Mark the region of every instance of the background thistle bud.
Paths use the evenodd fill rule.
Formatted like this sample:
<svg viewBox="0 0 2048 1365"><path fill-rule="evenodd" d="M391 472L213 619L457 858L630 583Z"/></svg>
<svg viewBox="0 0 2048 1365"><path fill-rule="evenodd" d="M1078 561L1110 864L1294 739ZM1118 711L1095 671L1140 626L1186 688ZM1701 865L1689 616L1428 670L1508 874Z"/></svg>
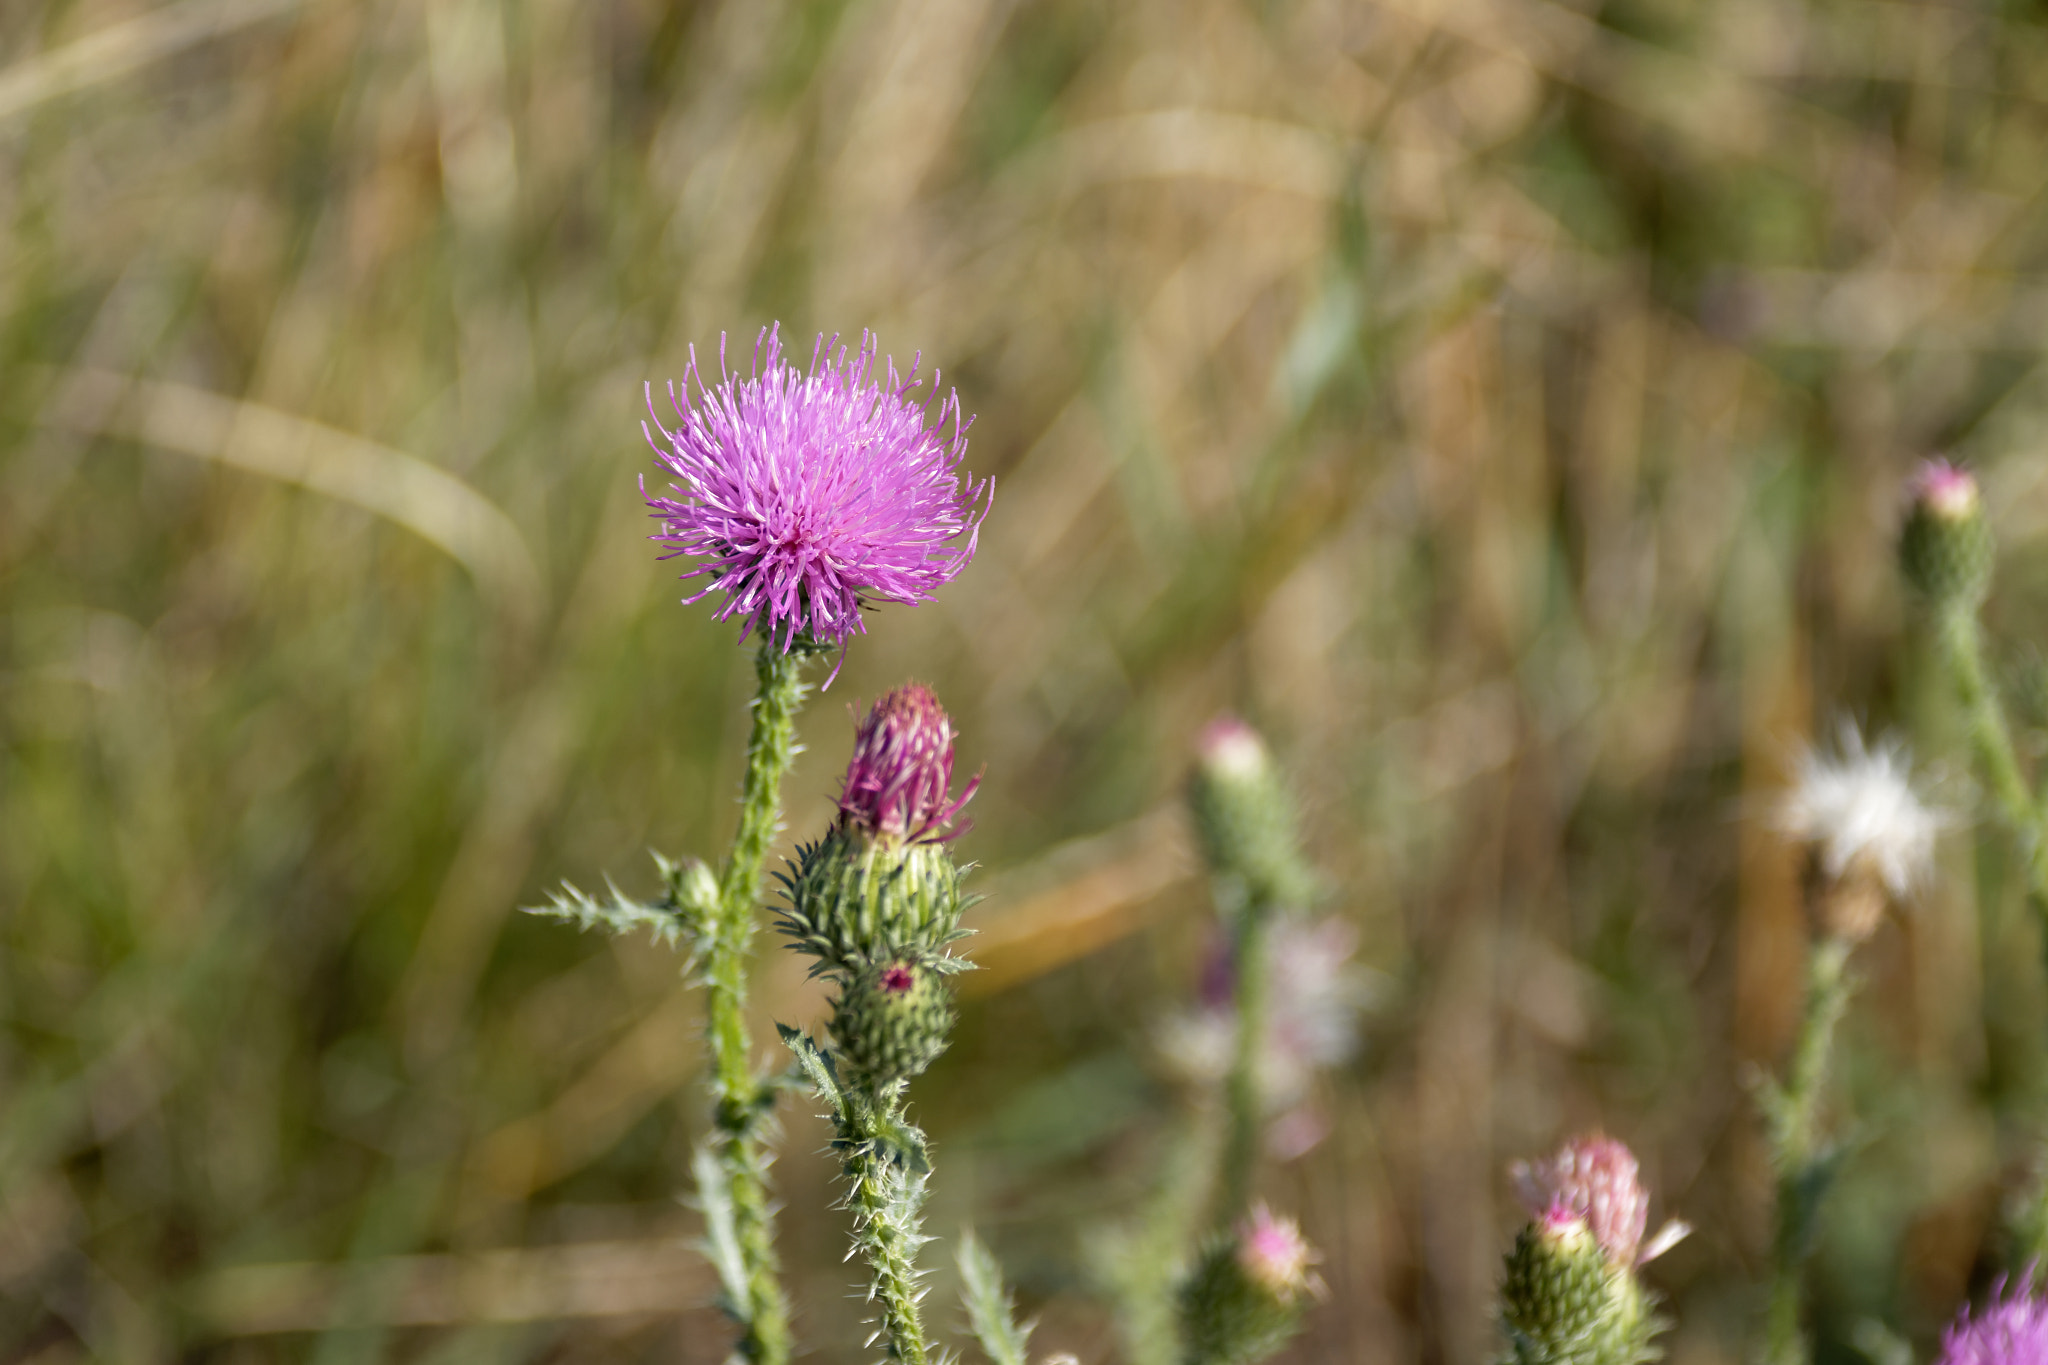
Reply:
<svg viewBox="0 0 2048 1365"><path fill-rule="evenodd" d="M1534 1220L1548 1219L1561 1209L1583 1221L1610 1263L1630 1268L1658 1256L1690 1231L1684 1223L1668 1222L1648 1245L1644 1245L1650 1195L1640 1179L1638 1163L1626 1145L1596 1132L1571 1139L1549 1159L1515 1162L1509 1170L1518 1194Z"/></svg>
<svg viewBox="0 0 2048 1365"><path fill-rule="evenodd" d="M968 901L960 890L960 874L945 846L960 812L979 785L975 778L956 797L950 793L954 746L952 722L929 689L914 682L879 699L859 726L833 829L819 842L802 846L789 870L777 875L789 903L781 922L797 949L819 959L813 973L836 973L849 979L883 959L909 954L937 961L936 971L957 970L962 965L936 955L962 934L957 922Z"/></svg>
<svg viewBox="0 0 2048 1365"><path fill-rule="evenodd" d="M1312 888L1299 851L1298 817L1293 801L1263 741L1246 723L1228 714L1212 721L1198 741L1196 766L1189 782L1188 799L1202 853L1221 882L1234 884L1248 903L1298 905L1307 899Z"/></svg>
<svg viewBox="0 0 2048 1365"><path fill-rule="evenodd" d="M1941 459L1923 462L1908 482L1909 508L1900 541L1900 565L1909 584L1937 607L1976 608L1989 593L1995 544L1984 513L1979 485L1969 472Z"/></svg>
<svg viewBox="0 0 2048 1365"><path fill-rule="evenodd" d="M1571 1140L1548 1160L1515 1163L1511 1175L1532 1216L1507 1257L1500 1301L1500 1318L1518 1365L1639 1365L1660 1355L1652 1340L1662 1328L1635 1268L1669 1248L1689 1231L1683 1223L1669 1222L1645 1244L1649 1195L1640 1180L1636 1160L1623 1144L1596 1134Z"/></svg>
<svg viewBox="0 0 2048 1365"><path fill-rule="evenodd" d="M1271 1355L1299 1330L1307 1303L1322 1292L1322 1285L1310 1268L1318 1258L1292 1219L1276 1217L1262 1205L1234 1227L1229 1237L1208 1248L1184 1284L1180 1296L1180 1320L1186 1359L1190 1365L1249 1365Z"/></svg>
<svg viewBox="0 0 2048 1365"><path fill-rule="evenodd" d="M855 975L844 986L834 1006L832 1031L844 1069L878 1087L921 1074L946 1048L955 1013L940 973L925 963L906 957L875 964Z"/></svg>
<svg viewBox="0 0 2048 1365"><path fill-rule="evenodd" d="M716 874L702 859L686 857L662 868L672 897L681 912L698 922L715 913L718 902L719 892Z"/></svg>
<svg viewBox="0 0 2048 1365"><path fill-rule="evenodd" d="M1499 1310L1515 1359L1523 1365L1627 1365L1650 1358L1648 1315L1631 1271L1611 1263L1585 1220L1561 1205L1525 1227L1507 1257Z"/></svg>

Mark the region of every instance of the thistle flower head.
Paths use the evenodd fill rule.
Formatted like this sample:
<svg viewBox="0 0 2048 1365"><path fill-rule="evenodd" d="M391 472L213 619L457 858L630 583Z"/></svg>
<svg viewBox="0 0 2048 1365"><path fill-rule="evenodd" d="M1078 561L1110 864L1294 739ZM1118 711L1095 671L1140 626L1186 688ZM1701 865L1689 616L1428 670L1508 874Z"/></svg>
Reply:
<svg viewBox="0 0 2048 1365"><path fill-rule="evenodd" d="M1964 1310L1944 1335L1937 1365L2048 1365L2048 1301L2021 1288L2008 1293L1995 1292L1991 1301L1977 1314Z"/></svg>
<svg viewBox="0 0 2048 1365"><path fill-rule="evenodd" d="M957 797L950 794L955 736L949 717L928 687L913 682L882 696L857 728L854 749L839 801L843 825L908 843L951 837L947 832L978 788L978 774Z"/></svg>
<svg viewBox="0 0 2048 1365"><path fill-rule="evenodd" d="M1936 835L1947 822L1946 814L1922 802L1911 783L1911 758L1902 741L1889 736L1868 747L1854 723L1843 721L1834 755L1809 747L1797 757L1795 785L1781 797L1773 815L1773 823L1782 834L1813 846L1829 879L1840 882L1853 868L1873 874L1894 897L1902 897L1930 873Z"/></svg>
<svg viewBox="0 0 2048 1365"><path fill-rule="evenodd" d="M1255 1365L1269 1357L1300 1329L1309 1300L1323 1294L1323 1285L1310 1269L1317 1258L1292 1219L1276 1218L1262 1204L1232 1228L1228 1236L1214 1240L1204 1250L1179 1287L1179 1322L1185 1360L1191 1365Z"/></svg>
<svg viewBox="0 0 2048 1365"><path fill-rule="evenodd" d="M937 402L937 375L918 400L917 361L903 378L866 333L856 351L820 336L808 369L785 363L778 328L768 328L758 338L751 376L730 372L721 339L719 384L706 385L692 350L681 390L668 386L678 426L671 432L654 413L649 385L650 445L674 477L666 497L643 495L662 527L653 539L695 563L682 578L707 577L693 602L715 589L724 594L717 618L743 617L742 638L757 627L786 652L802 637L843 646L850 634L864 630L859 611L874 601L923 602L964 567L974 552L990 484L975 484L960 471L968 424L953 392Z"/></svg>
<svg viewBox="0 0 2048 1365"><path fill-rule="evenodd" d="M1649 1193L1640 1180L1638 1162L1624 1144L1596 1133L1572 1139L1548 1160L1515 1162L1509 1172L1533 1222L1547 1232L1564 1230L1581 1221L1614 1267L1633 1267L1660 1255L1690 1230L1682 1223L1670 1222L1645 1246Z"/></svg>
<svg viewBox="0 0 2048 1365"><path fill-rule="evenodd" d="M1292 1303L1321 1291L1321 1282L1310 1269L1320 1258L1302 1234L1296 1219L1274 1215L1266 1205L1260 1203L1235 1228L1235 1257L1247 1280L1282 1303Z"/></svg>

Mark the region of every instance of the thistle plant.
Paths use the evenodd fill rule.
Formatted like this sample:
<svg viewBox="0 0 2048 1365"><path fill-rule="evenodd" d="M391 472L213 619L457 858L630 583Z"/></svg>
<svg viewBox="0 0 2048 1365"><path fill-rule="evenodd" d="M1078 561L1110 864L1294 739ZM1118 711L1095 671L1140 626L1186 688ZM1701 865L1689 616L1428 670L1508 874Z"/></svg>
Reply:
<svg viewBox="0 0 2048 1365"><path fill-rule="evenodd" d="M1275 1217L1264 1205L1257 1205L1225 1235L1211 1241L1180 1290L1184 1359L1190 1365L1251 1365L1273 1354L1299 1331L1305 1307L1325 1290L1311 1268L1319 1258L1291 1219Z"/></svg>
<svg viewBox="0 0 2048 1365"><path fill-rule="evenodd" d="M1646 1242L1649 1194L1641 1182L1636 1159L1623 1144L1597 1134L1571 1140L1547 1161L1517 1163L1510 1171L1530 1218L1506 1258L1498 1311L1513 1365L1641 1365L1662 1355L1654 1340L1666 1324L1654 1311L1656 1297L1642 1284L1637 1270L1688 1234L1686 1224L1670 1221Z"/></svg>
<svg viewBox="0 0 2048 1365"><path fill-rule="evenodd" d="M921 1365L931 1357L919 1306L922 1208L930 1165L924 1136L904 1114L906 1085L945 1050L955 1016L945 978L968 965L950 953L967 900L948 844L976 782L952 793L954 730L931 690L914 682L880 698L858 729L833 828L819 841L803 847L780 880L787 903L781 922L793 948L814 958L813 974L829 977L836 986L828 1047L786 1026L781 1032L808 1083L828 1107L847 1191L842 1205L853 1214L853 1245L869 1269L868 1297L877 1307L876 1334L891 1360Z"/></svg>
<svg viewBox="0 0 2048 1365"><path fill-rule="evenodd" d="M1305 1269L1315 1258L1295 1225L1252 1201L1258 1166L1275 1108L1301 1104L1313 1069L1348 1058L1356 1039L1357 985L1345 964L1355 940L1336 920L1311 925L1296 912L1311 896L1314 878L1300 850L1299 818L1291 794L1262 739L1244 722L1226 715L1204 729L1187 794L1198 842L1209 867L1225 945L1205 970L1199 1008L1166 1022L1159 1039L1162 1054L1198 1092L1195 1118L1174 1140L1153 1200L1139 1225L1099 1240L1099 1268L1116 1294L1128 1350L1138 1365L1237 1365L1264 1358L1295 1332L1315 1282ZM1275 998L1275 975L1286 977L1287 990Z"/></svg>
<svg viewBox="0 0 2048 1365"><path fill-rule="evenodd" d="M1227 716L1212 722L1201 738L1188 796L1198 838L1212 874L1218 906L1230 938L1236 1037L1225 1089L1227 1119L1219 1207L1225 1223L1248 1214L1265 1113L1259 1067L1268 1046L1271 929L1279 916L1306 903L1313 882L1299 849L1298 817L1292 799L1262 739L1239 719Z"/></svg>
<svg viewBox="0 0 2048 1365"><path fill-rule="evenodd" d="M1759 1088L1775 1182L1775 1218L1766 1327L1766 1359L1773 1365L1798 1365L1809 1357L1801 1328L1804 1270L1815 1240L1820 1209L1842 1155L1841 1146L1823 1130L1820 1119L1837 1029L1856 987L1850 956L1878 928L1887 905L1906 896L1930 872L1935 838L1946 817L1920 800L1911 781L1911 762L1901 741L1888 738L1868 746L1854 725L1844 721L1833 754L1809 748L1798 757L1796 782L1782 797L1772 815L1778 832L1808 848L1808 899L1812 931L1800 1023L1783 1081L1763 1081Z"/></svg>
<svg viewBox="0 0 2048 1365"><path fill-rule="evenodd" d="M2048 949L2048 793L2029 785L2010 723L1987 664L1981 610L1993 583L1996 548L1976 479L1966 470L1940 459L1922 462L1907 484L1907 512L1898 544L1902 575L1927 613L1941 663L1964 714L1976 766L1982 775L1990 813L2011 832L2024 866L2025 897ZM2033 1277L2048 1248L2048 1147L2033 1154L2034 1179L2017 1204L2012 1223L2012 1269Z"/></svg>
<svg viewBox="0 0 2048 1365"><path fill-rule="evenodd" d="M865 630L862 612L882 600L917 604L958 574L973 555L990 488L961 473L968 424L954 395L898 373L867 336L856 350L820 336L807 370L785 362L778 328L759 334L749 375L731 372L721 339L718 383L707 383L692 349L682 386L667 389L677 425L665 427L648 392L648 441L671 478L665 491L643 495L660 527L651 538L690 566L680 577L705 581L686 603L719 592L718 619L742 618L741 641L756 634L756 686L737 830L719 873L694 860L657 860L666 890L656 902L635 902L615 890L599 899L567 886L536 912L621 933L647 928L661 941L680 947L705 990L714 1106L711 1135L693 1165L724 1306L740 1327L739 1355L760 1365L784 1365L792 1351L787 1302L780 1280L766 1180L778 1078L756 1065L746 1018L747 968L763 893L764 862L781 818L780 786L798 749L795 720L807 693L806 664ZM882 1019L898 1006L885 963L865 1009ZM909 1056L891 1053L867 1059L879 1067L907 1065Z"/></svg>
<svg viewBox="0 0 2048 1365"><path fill-rule="evenodd" d="M1923 463L1908 482L1908 510L1899 545L1902 574L1928 613L1943 667L1965 712L1972 747L1998 816L2015 833L2026 861L2028 902L2048 932L2048 843L2043 838L2048 809L2030 790L2003 706L1990 680L1979 613L1993 581L1995 545L1974 475L1939 458Z"/></svg>

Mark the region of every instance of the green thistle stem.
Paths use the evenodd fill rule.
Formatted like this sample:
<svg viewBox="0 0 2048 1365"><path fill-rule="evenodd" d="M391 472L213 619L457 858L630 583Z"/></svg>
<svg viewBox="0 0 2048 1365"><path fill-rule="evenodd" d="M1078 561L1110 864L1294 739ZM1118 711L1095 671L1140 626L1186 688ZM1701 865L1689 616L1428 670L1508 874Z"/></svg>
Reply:
<svg viewBox="0 0 2048 1365"><path fill-rule="evenodd" d="M1835 1152L1820 1135L1818 1115L1838 1026L1855 987L1848 965L1852 944L1831 935L1817 942L1810 953L1804 1012L1784 1086L1767 1088L1765 1099L1772 1159L1777 1179L1777 1209L1766 1339L1766 1365L1805 1365L1810 1355L1800 1328L1804 1264L1813 1249L1819 1207L1833 1173Z"/></svg>
<svg viewBox="0 0 2048 1365"><path fill-rule="evenodd" d="M801 648L785 654L764 638L757 653L758 692L755 698L738 829L719 884L717 917L706 956L707 1011L713 1066L715 1149L730 1191L734 1230L746 1276L747 1302L732 1305L745 1330L738 1351L754 1365L786 1365L791 1351L788 1304L779 1279L761 1128L774 1103L772 1089L754 1066L745 1015L748 959L763 891L763 866L780 818L780 786L796 754L795 719L806 691L801 672L807 655Z"/></svg>
<svg viewBox="0 0 2048 1365"><path fill-rule="evenodd" d="M1222 1168L1223 1180L1219 1224L1227 1226L1250 1211L1265 1118L1259 1075L1268 1032L1270 973L1269 928L1272 917L1271 906L1256 900L1246 906L1238 925L1235 947L1234 1001L1237 1013L1236 1043L1232 1066L1225 1082L1227 1133Z"/></svg>
<svg viewBox="0 0 2048 1365"><path fill-rule="evenodd" d="M880 1308L879 1328L888 1345L888 1359L908 1365L927 1365L928 1353L918 1303L916 1256L923 1243L921 1212L926 1180L921 1134L902 1117L900 1084L875 1097L847 1091L842 1094L839 1117L840 1145L846 1154L844 1169L851 1185L845 1204L855 1215L855 1242L873 1274L870 1297Z"/></svg>
<svg viewBox="0 0 2048 1365"><path fill-rule="evenodd" d="M1943 608L1936 619L1941 656L1964 708L1974 750L2005 820L2018 833L2027 863L2027 900L2043 928L2044 948L2048 948L2048 841L2043 838L2044 810L2033 798L2022 774L2010 727L1985 670L1982 635L1974 610L1961 604Z"/></svg>

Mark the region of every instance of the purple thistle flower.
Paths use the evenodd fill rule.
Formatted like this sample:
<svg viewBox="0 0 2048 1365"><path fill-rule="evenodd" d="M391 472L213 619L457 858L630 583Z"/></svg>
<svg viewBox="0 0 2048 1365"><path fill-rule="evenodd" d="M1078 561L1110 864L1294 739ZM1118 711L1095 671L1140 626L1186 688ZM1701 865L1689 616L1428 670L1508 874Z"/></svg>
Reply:
<svg viewBox="0 0 2048 1365"><path fill-rule="evenodd" d="M765 329L757 340L752 376L742 378L729 370L721 337L719 386L706 386L692 348L681 391L668 385L679 426L670 432L655 414L648 385L649 414L667 445L642 430L675 479L666 498L642 494L663 527L652 539L698 561L682 578L709 577L690 603L717 589L725 595L716 618L744 617L741 639L757 627L787 653L800 635L841 646L864 627L859 612L876 599L912 604L929 599L972 559L992 484L962 475L968 425L951 390L936 407L938 374L917 402L917 358L904 378L885 356L878 377L876 340L865 332L857 352L820 335L808 371L784 362L778 326Z"/></svg>
<svg viewBox="0 0 2048 1365"><path fill-rule="evenodd" d="M2026 1292L2023 1286L2006 1295L2000 1287L1981 1311L1973 1315L1965 1308L1944 1335L1937 1365L2048 1365L2048 1301Z"/></svg>
<svg viewBox="0 0 2048 1365"><path fill-rule="evenodd" d="M927 686L912 682L881 697L857 728L854 748L839 801L842 823L869 833L914 842L943 837L978 788L978 774L956 798L950 794L955 736L949 717Z"/></svg>

